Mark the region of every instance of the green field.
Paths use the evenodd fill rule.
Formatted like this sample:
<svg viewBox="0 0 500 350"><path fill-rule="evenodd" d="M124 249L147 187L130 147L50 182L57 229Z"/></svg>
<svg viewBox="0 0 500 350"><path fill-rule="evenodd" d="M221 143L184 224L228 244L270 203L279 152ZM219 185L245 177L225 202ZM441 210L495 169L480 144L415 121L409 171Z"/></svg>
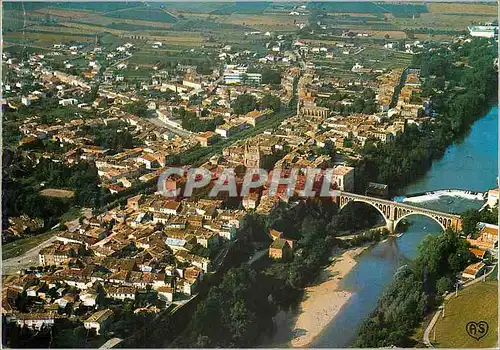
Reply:
<svg viewBox="0 0 500 350"><path fill-rule="evenodd" d="M123 19L139 20L157 22L161 22L174 23L178 20L175 17L164 11L156 9L144 8L132 8L130 9L116 11L105 14L105 17L109 17Z"/></svg>
<svg viewBox="0 0 500 350"><path fill-rule="evenodd" d="M493 348L497 346L498 336L498 281L490 281L488 282L479 282L459 292L458 297L453 297L446 302L444 319L440 317L436 325L436 341L432 343L437 347L446 348ZM472 321L486 321L489 326L489 331L483 338L477 340L469 336L466 331L466 327L467 323Z"/></svg>

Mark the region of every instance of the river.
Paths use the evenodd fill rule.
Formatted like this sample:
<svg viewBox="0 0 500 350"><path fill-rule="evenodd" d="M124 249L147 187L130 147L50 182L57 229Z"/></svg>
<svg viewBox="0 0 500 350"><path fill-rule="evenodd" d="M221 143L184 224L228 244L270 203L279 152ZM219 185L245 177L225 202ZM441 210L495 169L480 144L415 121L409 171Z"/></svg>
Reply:
<svg viewBox="0 0 500 350"><path fill-rule="evenodd" d="M359 326L375 308L379 297L392 280L396 270L417 255L419 244L427 234L436 235L441 231L440 225L428 217L415 215L407 218L410 225L406 233L396 239L392 237L367 250L358 257L358 263L343 280L340 287L345 290L353 292L353 296L343 307L337 316L309 346L316 348L339 348L352 346ZM483 117L477 120L463 139L448 147L443 157L435 162L425 176L401 191L400 195L393 200L407 201L406 195L446 189L460 189L484 192L496 186L498 169L498 107L494 107ZM419 197L417 201L413 198L411 204L443 211L461 212L469 208L480 208L484 202L460 196L439 195L435 196ZM289 311L285 317L293 317L294 311Z"/></svg>

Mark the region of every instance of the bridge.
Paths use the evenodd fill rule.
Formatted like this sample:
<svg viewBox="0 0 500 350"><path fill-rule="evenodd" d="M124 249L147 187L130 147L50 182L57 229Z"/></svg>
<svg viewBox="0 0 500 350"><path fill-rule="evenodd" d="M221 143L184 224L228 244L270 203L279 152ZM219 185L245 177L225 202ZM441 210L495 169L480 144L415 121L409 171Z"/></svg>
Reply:
<svg viewBox="0 0 500 350"><path fill-rule="evenodd" d="M424 215L434 220L439 223L443 230L450 228L456 232L462 230L462 224L461 217L458 215L422 208L397 202L371 197L345 192L341 192L337 199L340 211L350 202L361 202L366 203L372 206L380 212L385 220L388 229L392 234L397 226L397 225L401 220L411 215Z"/></svg>

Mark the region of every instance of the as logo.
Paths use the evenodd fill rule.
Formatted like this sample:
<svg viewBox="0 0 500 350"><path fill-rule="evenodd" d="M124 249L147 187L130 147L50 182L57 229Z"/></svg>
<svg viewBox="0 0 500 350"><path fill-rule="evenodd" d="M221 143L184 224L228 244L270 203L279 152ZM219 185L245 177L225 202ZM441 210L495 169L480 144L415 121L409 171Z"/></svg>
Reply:
<svg viewBox="0 0 500 350"><path fill-rule="evenodd" d="M488 323L484 321L482 321L476 322L472 321L468 323L467 322L466 329L467 333L473 338L477 340L478 340L484 337L487 333L489 329Z"/></svg>

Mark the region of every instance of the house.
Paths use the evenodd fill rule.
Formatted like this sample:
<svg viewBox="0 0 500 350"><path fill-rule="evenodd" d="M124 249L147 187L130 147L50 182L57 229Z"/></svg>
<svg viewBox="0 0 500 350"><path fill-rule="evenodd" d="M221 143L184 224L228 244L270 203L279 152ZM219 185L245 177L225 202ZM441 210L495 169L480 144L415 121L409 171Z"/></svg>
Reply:
<svg viewBox="0 0 500 350"><path fill-rule="evenodd" d="M181 204L180 202L172 201L166 201L162 207L160 208L160 212L162 213L174 215L177 215L181 206Z"/></svg>
<svg viewBox="0 0 500 350"><path fill-rule="evenodd" d="M59 105L64 106L72 105L76 105L78 104L78 100L73 98L69 98L67 99L63 99L59 101Z"/></svg>
<svg viewBox="0 0 500 350"><path fill-rule="evenodd" d="M171 287L163 286L156 289L159 299L165 301L169 302L173 302L174 295L175 293L175 289Z"/></svg>
<svg viewBox="0 0 500 350"><path fill-rule="evenodd" d="M81 293L79 296L79 298L81 302L84 306L94 307L97 306L97 294L88 292L89 293Z"/></svg>
<svg viewBox="0 0 500 350"><path fill-rule="evenodd" d="M87 329L94 329L96 330L96 334L99 335L102 330L108 325L111 320L111 316L113 315L113 311L109 309L105 309L97 312L92 315L87 319L84 322L84 327Z"/></svg>
<svg viewBox="0 0 500 350"><path fill-rule="evenodd" d="M43 327L52 327L54 324L55 318L54 314L48 313L31 313L29 314L18 314L16 318L16 322L18 326L22 327L27 326L25 327L31 328L35 330L39 330Z"/></svg>
<svg viewBox="0 0 500 350"><path fill-rule="evenodd" d="M498 205L499 201L499 197L498 188L493 188L495 189L490 189L488 192L487 203L490 208L493 208Z"/></svg>
<svg viewBox="0 0 500 350"><path fill-rule="evenodd" d="M467 239L471 245L479 248L484 250L495 249L498 245L498 227L499 226L480 222L477 224L478 232L478 237L475 239L469 238Z"/></svg>
<svg viewBox="0 0 500 350"><path fill-rule="evenodd" d="M133 197L127 199L127 208L130 208L135 210L139 210L139 206L144 202L144 196L141 194L140 194Z"/></svg>
<svg viewBox="0 0 500 350"><path fill-rule="evenodd" d="M106 296L112 299L124 300L126 299L135 300L136 290L134 287L124 286L119 286L115 287L113 286L109 286L111 287L106 287Z"/></svg>
<svg viewBox="0 0 500 350"><path fill-rule="evenodd" d="M469 250L476 258L480 259L484 259L486 252L485 250L470 247Z"/></svg>
<svg viewBox="0 0 500 350"><path fill-rule="evenodd" d="M336 166L333 170L333 177L332 182L336 184L339 190L344 191L350 192L354 190L354 168L346 166Z"/></svg>
<svg viewBox="0 0 500 350"><path fill-rule="evenodd" d="M269 231L269 235L274 242L275 240L283 237L283 232L278 231L274 229L272 229Z"/></svg>
<svg viewBox="0 0 500 350"><path fill-rule="evenodd" d="M59 265L65 263L69 258L77 255L78 251L79 244L72 243L64 244L60 244L56 243L40 250L39 255L39 259L40 265L44 266Z"/></svg>
<svg viewBox="0 0 500 350"><path fill-rule="evenodd" d="M200 144L203 147L207 147L215 143L219 137L220 136L216 133L211 131L207 131L200 133L196 138L196 139Z"/></svg>
<svg viewBox="0 0 500 350"><path fill-rule="evenodd" d="M252 209L256 209L258 205L259 196L258 193L253 193L253 192L243 197L242 203L243 207L247 210Z"/></svg>
<svg viewBox="0 0 500 350"><path fill-rule="evenodd" d="M462 278L467 279L475 279L486 273L486 266L483 262L480 262L469 265L466 268L462 273Z"/></svg>
<svg viewBox="0 0 500 350"><path fill-rule="evenodd" d="M144 164L146 167L146 169L152 169L158 166L159 166L159 164L156 158L152 155L146 153L142 155L137 158L137 162L140 163Z"/></svg>
<svg viewBox="0 0 500 350"><path fill-rule="evenodd" d="M273 241L269 248L268 254L270 258L277 259L281 259L285 260L291 257L292 250L287 240L282 238L278 238Z"/></svg>

